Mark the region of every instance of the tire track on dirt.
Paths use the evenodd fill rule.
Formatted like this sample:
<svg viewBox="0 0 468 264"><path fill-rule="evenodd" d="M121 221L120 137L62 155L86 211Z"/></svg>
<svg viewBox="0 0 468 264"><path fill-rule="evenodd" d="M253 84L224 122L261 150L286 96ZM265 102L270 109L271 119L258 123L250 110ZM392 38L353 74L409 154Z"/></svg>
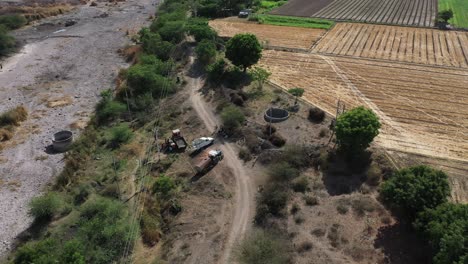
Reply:
<svg viewBox="0 0 468 264"><path fill-rule="evenodd" d="M253 215L254 204L254 189L250 178L247 173L246 169L236 155L235 147L233 143L224 143L219 147L224 154L224 162L231 169L236 181L235 192L235 208L226 239L220 259L216 262L221 263L229 263L231 256L232 250L236 242L242 239L248 229ZM210 133L214 133L219 124L218 119L213 111L200 95L199 90L204 86L201 77L196 78L188 77L188 86L191 87L190 99L194 109ZM211 250L210 248L198 248L197 252L188 263L201 263L199 258L201 253ZM195 59L190 56L191 66Z"/></svg>

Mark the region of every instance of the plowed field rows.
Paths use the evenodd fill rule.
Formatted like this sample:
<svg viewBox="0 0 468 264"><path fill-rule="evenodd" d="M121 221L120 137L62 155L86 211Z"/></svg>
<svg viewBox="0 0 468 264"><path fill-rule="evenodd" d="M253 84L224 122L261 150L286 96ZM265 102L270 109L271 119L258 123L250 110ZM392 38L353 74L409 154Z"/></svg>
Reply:
<svg viewBox="0 0 468 264"><path fill-rule="evenodd" d="M468 68L468 32L456 31L444 31L431 29L415 28L392 26L374 25L350 23L339 23L312 49L318 53L331 54L398 61L433 65Z"/></svg>
<svg viewBox="0 0 468 264"><path fill-rule="evenodd" d="M329 5L310 16L317 17L340 20L348 20L378 23L406 25L417 26L432 26L436 17L437 5L437 0L335 0Z"/></svg>
<svg viewBox="0 0 468 264"><path fill-rule="evenodd" d="M379 116L383 124L381 134L377 140L380 144L388 149L456 160L468 161L468 75L468 71L433 67L339 57L329 57L320 55L273 51L264 51L263 57L260 64L273 73L271 80L275 83L285 88L301 87L306 90L304 98L312 103L321 107L331 113L335 112L336 104L339 98L346 103L347 108L363 105L374 110Z"/></svg>
<svg viewBox="0 0 468 264"><path fill-rule="evenodd" d="M229 18L227 19L219 19L210 21L209 25L217 31L220 36L225 37L231 37L240 33L250 33L254 34L265 44L269 46L308 50L326 31L322 29L291 27L269 25L265 25L254 23L250 23L243 21L239 21L236 19Z"/></svg>

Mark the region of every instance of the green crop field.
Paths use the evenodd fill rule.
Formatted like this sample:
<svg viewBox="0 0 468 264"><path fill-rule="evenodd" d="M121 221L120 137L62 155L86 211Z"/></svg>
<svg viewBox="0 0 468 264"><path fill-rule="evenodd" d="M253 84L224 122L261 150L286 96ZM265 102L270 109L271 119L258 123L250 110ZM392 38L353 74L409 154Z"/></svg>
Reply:
<svg viewBox="0 0 468 264"><path fill-rule="evenodd" d="M462 28L468 28L468 0L439 0L439 4L438 5L439 11L441 10L452 9L454 13L454 16L449 22L457 27Z"/></svg>
<svg viewBox="0 0 468 264"><path fill-rule="evenodd" d="M312 28L327 29L331 28L335 23L332 21L321 19L317 19L298 17L281 16L273 15L259 15L257 16L259 23L266 24L284 26L286 26Z"/></svg>

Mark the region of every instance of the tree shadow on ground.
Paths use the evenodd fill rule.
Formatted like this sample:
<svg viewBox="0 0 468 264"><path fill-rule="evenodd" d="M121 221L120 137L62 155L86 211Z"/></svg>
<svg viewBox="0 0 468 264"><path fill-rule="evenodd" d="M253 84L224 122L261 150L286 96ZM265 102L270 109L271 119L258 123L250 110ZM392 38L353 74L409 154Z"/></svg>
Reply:
<svg viewBox="0 0 468 264"><path fill-rule="evenodd" d="M424 241L419 238L410 224L397 222L393 225L380 227L374 244L374 248L381 249L385 256L385 263L392 264L425 264L432 263L431 258L432 254L428 245Z"/></svg>
<svg viewBox="0 0 468 264"><path fill-rule="evenodd" d="M47 231L47 227L50 222L50 221L46 219L44 220L36 220L25 230L18 235L15 239L13 243L13 248L16 248L27 242L31 240L40 238Z"/></svg>
<svg viewBox="0 0 468 264"><path fill-rule="evenodd" d="M327 161L327 165L323 173L322 179L325 187L328 193L333 196L351 193L359 189L366 180L366 172L368 167L372 160L370 153L363 153L360 157L351 159L346 157L344 154L337 152L330 152Z"/></svg>

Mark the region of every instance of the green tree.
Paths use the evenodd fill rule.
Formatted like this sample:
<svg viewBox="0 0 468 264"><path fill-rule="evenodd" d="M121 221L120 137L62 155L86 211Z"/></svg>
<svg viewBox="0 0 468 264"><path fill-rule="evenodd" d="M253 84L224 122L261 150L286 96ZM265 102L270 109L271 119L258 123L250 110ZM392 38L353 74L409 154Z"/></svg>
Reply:
<svg viewBox="0 0 468 264"><path fill-rule="evenodd" d="M215 40L217 36L216 32L209 26L208 21L207 19L201 18L191 18L189 21L189 25L187 26L187 30L190 35L193 35L196 41L199 42L205 39L211 40Z"/></svg>
<svg viewBox="0 0 468 264"><path fill-rule="evenodd" d="M149 54L154 54L160 59L165 61L170 59L171 55L175 49L175 45L170 42L162 40L161 36L159 34L151 32L149 29L145 28L139 31L140 39L142 43L143 50Z"/></svg>
<svg viewBox="0 0 468 264"><path fill-rule="evenodd" d="M208 80L214 84L218 84L222 81L225 74L225 68L226 64L225 60L221 58L222 59L219 59L215 62L211 64L206 67Z"/></svg>
<svg viewBox="0 0 468 264"><path fill-rule="evenodd" d="M452 17L453 19L453 11L450 9L446 10L443 10L439 11L438 16L438 20L441 22L448 23L448 19L449 21Z"/></svg>
<svg viewBox="0 0 468 264"><path fill-rule="evenodd" d="M245 120L245 117L243 113L238 107L231 105L229 105L222 110L221 114L221 118L225 129L229 130L237 128L242 125L242 124Z"/></svg>
<svg viewBox="0 0 468 264"><path fill-rule="evenodd" d="M259 90L260 89L261 91L263 88L264 83L266 82L271 75L271 72L270 72L263 68L259 67L254 67L250 72L250 74L253 80L257 81Z"/></svg>
<svg viewBox="0 0 468 264"><path fill-rule="evenodd" d="M184 39L186 30L185 27L185 21L172 21L165 23L158 31L162 39L162 40L167 41L174 43L179 43Z"/></svg>
<svg viewBox="0 0 468 264"><path fill-rule="evenodd" d="M467 263L468 259L468 204L460 204L444 203L433 209L427 209L419 214L414 224L415 228L426 237L435 251L434 264L462 264Z"/></svg>
<svg viewBox="0 0 468 264"><path fill-rule="evenodd" d="M175 84L172 80L157 73L153 65L144 65L138 64L129 68L127 75L127 80L130 91L133 95L139 95L148 93L152 94L153 98L160 98L172 93L175 89Z"/></svg>
<svg viewBox="0 0 468 264"><path fill-rule="evenodd" d="M119 125L112 127L110 131L111 136L110 140L113 148L115 148L121 145L122 144L129 142L130 140L133 136L133 132L129 127L127 124L119 124Z"/></svg>
<svg viewBox="0 0 468 264"><path fill-rule="evenodd" d="M289 89L288 92L294 96L295 96L295 105L297 105L298 101L298 97L302 97L302 96L304 93L304 89L300 88L291 88L293 89Z"/></svg>
<svg viewBox="0 0 468 264"><path fill-rule="evenodd" d="M171 177L169 177L165 175L160 175L156 180L153 186L153 192L164 197L166 197L175 189L176 185Z"/></svg>
<svg viewBox="0 0 468 264"><path fill-rule="evenodd" d="M226 56L234 65L243 67L244 72L246 72L247 68L257 63L262 55L262 47L259 42L256 36L252 34L237 34L227 42L226 49Z"/></svg>
<svg viewBox="0 0 468 264"><path fill-rule="evenodd" d="M428 208L434 208L447 201L447 197L450 195L450 190L446 174L440 170L436 170L426 166L417 166L403 169L397 172L388 180L383 184L380 192L384 201L393 207L400 210L411 219L418 213Z"/></svg>
<svg viewBox="0 0 468 264"><path fill-rule="evenodd" d="M370 144L377 135L378 135L381 125L377 116L369 109L362 107L357 107L341 115L337 119L335 129L337 141L340 147L348 153L362 153Z"/></svg>
<svg viewBox="0 0 468 264"><path fill-rule="evenodd" d="M206 65L207 64L211 62L215 58L216 54L216 46L212 41L205 39L198 44L195 50L195 52L199 61Z"/></svg>

